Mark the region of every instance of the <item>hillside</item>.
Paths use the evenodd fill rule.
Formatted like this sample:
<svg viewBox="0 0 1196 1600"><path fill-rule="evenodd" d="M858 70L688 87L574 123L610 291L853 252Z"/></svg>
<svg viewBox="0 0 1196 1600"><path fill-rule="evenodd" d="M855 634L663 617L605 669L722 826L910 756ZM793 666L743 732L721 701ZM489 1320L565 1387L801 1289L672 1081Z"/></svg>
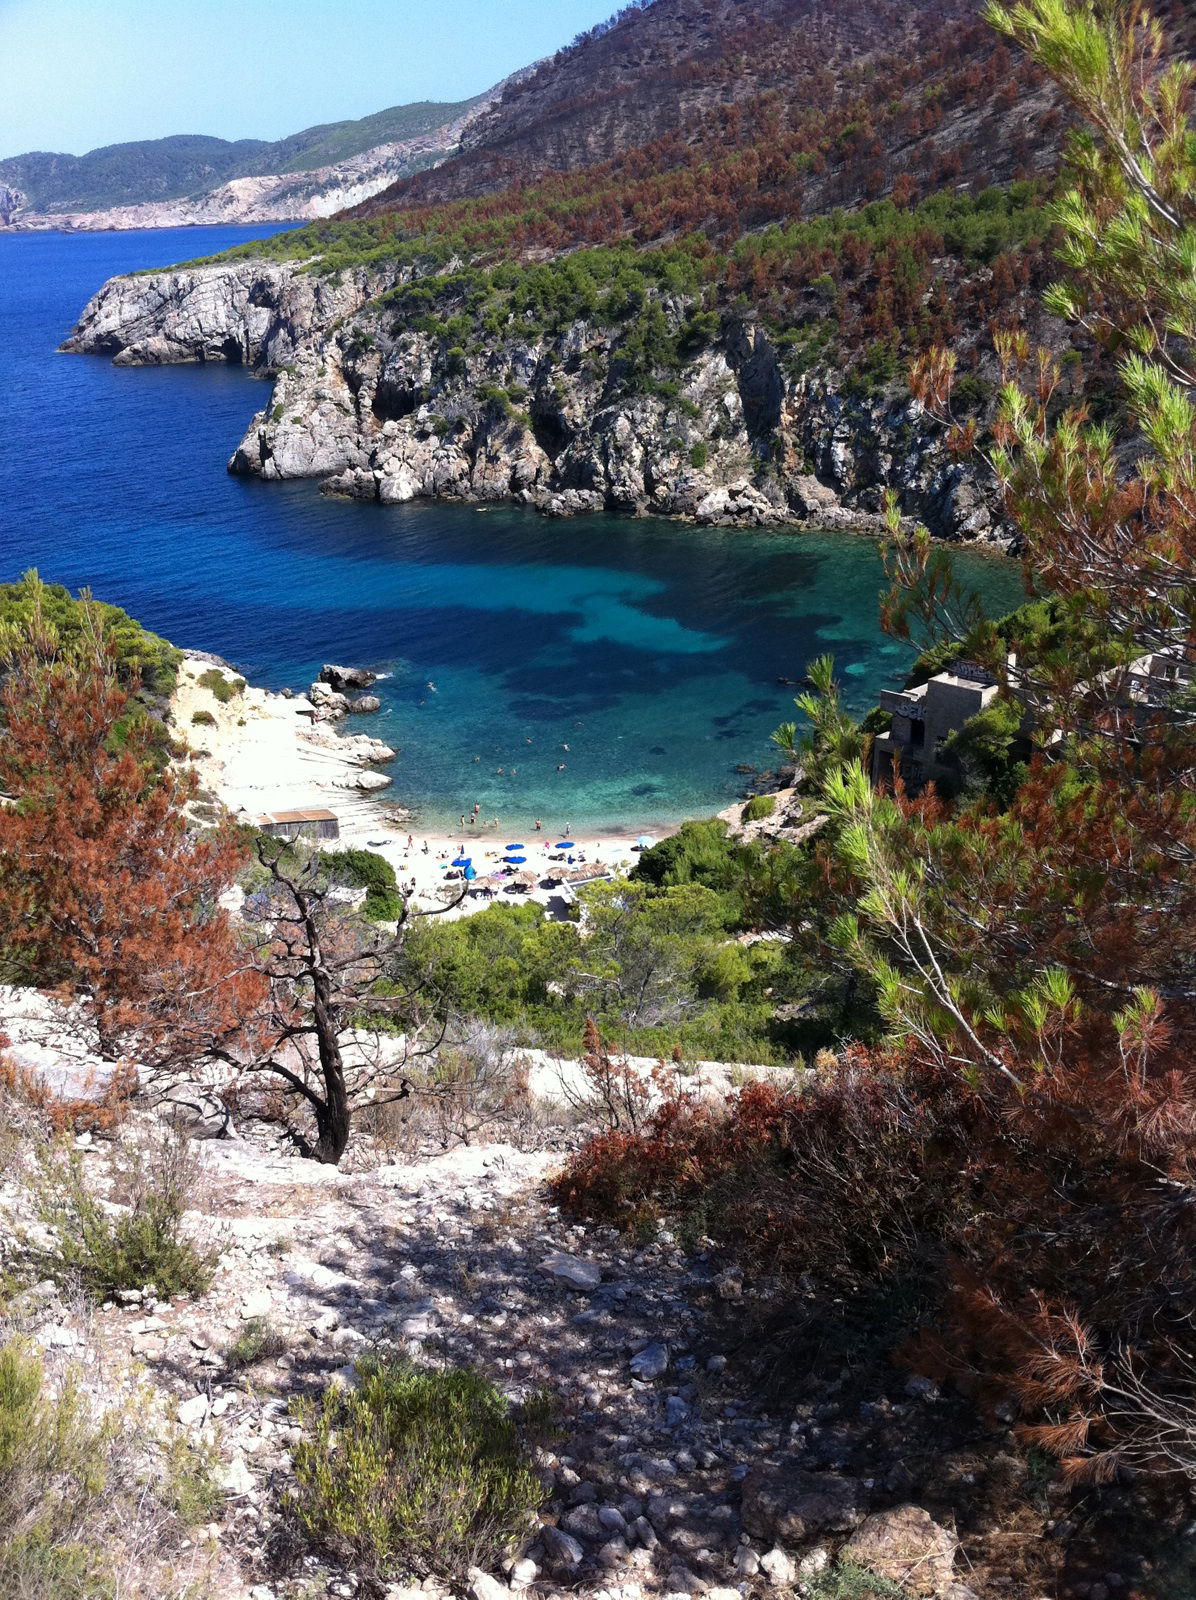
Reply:
<svg viewBox="0 0 1196 1600"><path fill-rule="evenodd" d="M383 144L416 139L450 124L478 104L478 99L456 103L423 102L391 108L359 120L317 125L276 141L248 140L231 141L200 135L180 135L101 147L80 156L32 151L0 160L0 185L23 191L25 208L38 213L89 211L192 196L235 178L302 172L337 163Z"/></svg>
<svg viewBox="0 0 1196 1600"><path fill-rule="evenodd" d="M1021 165L1049 164L1055 140L1033 139L1034 108L1022 105L1015 130L1009 125L1018 76L1011 56L979 20L968 0L832 7L810 0L662 0L626 11L506 87L500 100L470 128L461 153L433 177L417 178L375 197L365 213L490 192L636 155L638 166L671 169L687 153L695 159L803 134L799 148L860 122L854 143L897 171L928 137L959 151L959 172L994 164L994 178ZM929 87L949 63L972 67L965 98L961 85L927 95L923 112L894 123L884 121L884 106L916 83ZM864 196L885 192L885 173L873 174Z"/></svg>
<svg viewBox="0 0 1196 1600"><path fill-rule="evenodd" d="M339 218L242 248L187 273L114 281L94 300L67 349L109 351L124 363L236 358L278 378L272 402L254 419L230 466L268 479L315 476L337 491L390 501L422 495L521 500L557 515L605 509L754 524L811 516L867 523L888 487L941 537L1004 538L994 485L949 460L936 425L910 409L903 377L907 357L941 339L953 342L968 380L960 394L982 418L995 388L989 324L998 315L1043 323L1036 300L1046 273L1043 209L1066 120L1057 95L964 4L832 7L821 0L658 0L621 16L512 84L464 130L457 157L390 187Z"/></svg>

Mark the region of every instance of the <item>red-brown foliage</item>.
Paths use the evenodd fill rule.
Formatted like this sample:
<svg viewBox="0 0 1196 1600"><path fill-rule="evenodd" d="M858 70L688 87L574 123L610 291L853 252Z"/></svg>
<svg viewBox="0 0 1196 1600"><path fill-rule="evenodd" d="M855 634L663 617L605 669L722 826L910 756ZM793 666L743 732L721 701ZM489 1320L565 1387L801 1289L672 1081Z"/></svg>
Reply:
<svg viewBox="0 0 1196 1600"><path fill-rule="evenodd" d="M16 801L0 808L0 944L36 984L82 1001L81 1020L101 1054L113 1061L128 1053L150 1068L189 1058L238 1034L260 991L219 897L235 876L242 848L228 831L201 837L189 826L183 809L195 781L157 766L148 736L116 674L99 615L91 611L83 645L65 655L38 617L13 650L0 695L0 789Z"/></svg>

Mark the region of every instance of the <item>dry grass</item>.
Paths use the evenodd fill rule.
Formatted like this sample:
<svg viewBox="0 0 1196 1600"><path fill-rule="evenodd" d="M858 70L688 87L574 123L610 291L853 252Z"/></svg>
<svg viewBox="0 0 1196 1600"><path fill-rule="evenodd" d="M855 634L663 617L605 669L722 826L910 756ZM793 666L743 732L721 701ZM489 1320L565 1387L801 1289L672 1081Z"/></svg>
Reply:
<svg viewBox="0 0 1196 1600"><path fill-rule="evenodd" d="M141 1403L101 1409L86 1392L77 1371L67 1369L51 1381L36 1350L22 1341L0 1343L0 1594L24 1600L181 1600L202 1591L195 1586L208 1560L188 1532L213 1515L219 1500L208 1478L208 1464L176 1433L153 1434Z"/></svg>

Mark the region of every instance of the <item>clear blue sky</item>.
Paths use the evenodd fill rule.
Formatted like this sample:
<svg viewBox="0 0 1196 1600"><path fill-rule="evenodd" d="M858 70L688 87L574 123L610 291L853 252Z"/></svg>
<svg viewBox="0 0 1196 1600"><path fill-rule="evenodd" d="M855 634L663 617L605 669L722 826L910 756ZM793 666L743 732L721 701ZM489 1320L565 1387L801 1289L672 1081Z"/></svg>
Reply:
<svg viewBox="0 0 1196 1600"><path fill-rule="evenodd" d="M560 46L616 9L620 0L0 0L0 158L35 149L80 153L100 145L177 133L205 133L227 138L277 138L313 124L360 116L408 101L465 99Z"/></svg>

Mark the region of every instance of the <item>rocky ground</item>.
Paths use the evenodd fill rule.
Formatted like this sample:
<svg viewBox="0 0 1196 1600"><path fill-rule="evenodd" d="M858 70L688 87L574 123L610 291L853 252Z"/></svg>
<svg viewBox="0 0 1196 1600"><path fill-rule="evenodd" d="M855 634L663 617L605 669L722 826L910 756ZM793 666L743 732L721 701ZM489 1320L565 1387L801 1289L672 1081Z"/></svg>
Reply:
<svg viewBox="0 0 1196 1600"><path fill-rule="evenodd" d="M363 1138L347 1172L300 1160L267 1136L207 1142L193 1230L222 1249L214 1284L200 1299L160 1303L151 1285L87 1314L43 1283L16 1301L18 1323L57 1362L79 1360L108 1393L141 1385L155 1408L212 1449L222 1503L199 1539L210 1543L219 1600L294 1600L372 1592L354 1572L279 1544L279 1498L290 1480L294 1398L356 1379L356 1364L367 1351L404 1352L417 1362L479 1365L516 1400L544 1388L556 1399L561 1437L537 1458L549 1496L540 1533L500 1573L471 1575L473 1600L503 1600L510 1589L546 1596L572 1592L630 1600L654 1594L750 1600L778 1593L840 1594L819 1586L841 1551L903 1587L877 1590L969 1600L977 1593L1030 1600L1041 1592L1014 1548L1029 1533L1050 1543L1045 1504L1033 1513L1024 1464L1010 1446L966 1428L932 1383L893 1372L887 1388L862 1395L849 1370L768 1392L750 1358L773 1292L698 1245L685 1249L667 1230L643 1240L573 1223L550 1205L544 1181L575 1134L541 1129L528 1150L503 1142L442 1151L428 1145L397 1161ZM270 1330L266 1358L237 1371L226 1354L249 1324ZM105 1189L109 1144L83 1135L78 1142L89 1181ZM1116 1572L1072 1593L1113 1600L1127 1579ZM993 1519L993 1485L1006 1483L1006 1510ZM21 1192L10 1183L0 1199L11 1218ZM138 1117L120 1137L140 1138Z"/></svg>

